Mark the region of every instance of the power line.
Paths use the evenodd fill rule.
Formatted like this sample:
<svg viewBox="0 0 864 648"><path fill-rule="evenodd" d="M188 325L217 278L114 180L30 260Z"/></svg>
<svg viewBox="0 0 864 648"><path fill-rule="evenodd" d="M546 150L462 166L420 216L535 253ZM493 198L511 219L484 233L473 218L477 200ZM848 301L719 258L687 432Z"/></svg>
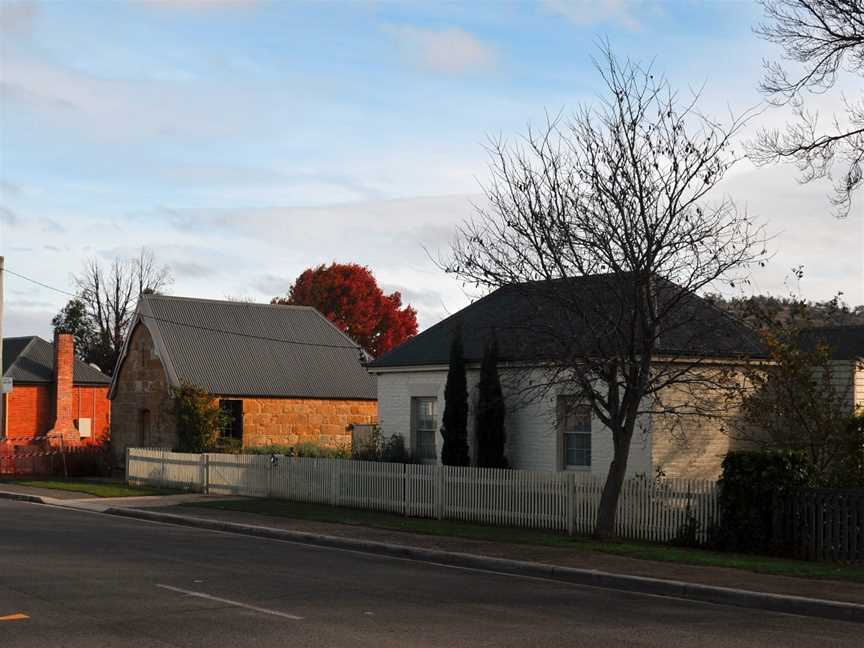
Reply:
<svg viewBox="0 0 864 648"><path fill-rule="evenodd" d="M45 288L62 294L74 297L78 297L80 296L65 290L54 287L8 269L9 268L4 268L4 272L20 278Z"/></svg>
<svg viewBox="0 0 864 648"><path fill-rule="evenodd" d="M139 313L142 318L186 327L211 332L220 333L242 337L305 346L359 350L359 346L326 344L322 343L305 342L280 338L275 338L215 328L167 319L147 314Z"/></svg>
<svg viewBox="0 0 864 648"><path fill-rule="evenodd" d="M194 329L246 338L303 346L358 350L363 350L357 345L341 345L299 341L258 335L224 329L215 328L178 321L147 314L139 313L141 317L150 320L182 326ZM42 287L75 298L81 298L79 295L49 285L21 274L12 271L5 268L5 272Z"/></svg>

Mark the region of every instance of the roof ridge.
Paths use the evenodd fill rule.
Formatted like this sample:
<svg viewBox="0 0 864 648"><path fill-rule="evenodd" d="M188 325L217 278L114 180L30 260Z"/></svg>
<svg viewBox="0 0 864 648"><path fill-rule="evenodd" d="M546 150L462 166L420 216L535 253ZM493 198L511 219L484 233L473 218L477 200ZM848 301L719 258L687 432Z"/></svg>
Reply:
<svg viewBox="0 0 864 648"><path fill-rule="evenodd" d="M255 302L208 298L196 297L188 297L176 295L166 295L152 293L141 295L142 300L149 301L156 299L163 299L175 301L201 302L243 306L249 306L263 308L289 309L304 310L316 310L313 306L286 304L278 304Z"/></svg>

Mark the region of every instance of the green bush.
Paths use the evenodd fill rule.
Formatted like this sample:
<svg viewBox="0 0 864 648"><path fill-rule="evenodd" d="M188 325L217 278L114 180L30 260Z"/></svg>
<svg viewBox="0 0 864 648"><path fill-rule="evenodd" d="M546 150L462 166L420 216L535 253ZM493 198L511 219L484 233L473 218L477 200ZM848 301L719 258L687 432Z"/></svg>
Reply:
<svg viewBox="0 0 864 648"><path fill-rule="evenodd" d="M271 445L244 447L241 450L242 454L263 455L281 455L294 456L294 450L293 446L286 445L270 444Z"/></svg>
<svg viewBox="0 0 864 648"><path fill-rule="evenodd" d="M714 535L714 543L721 549L740 552L771 553L782 549L780 532L774 525L784 498L800 488L812 485L815 479L813 466L803 454L794 452L739 452L728 453L722 464L722 475L719 481L719 497L720 521Z"/></svg>
<svg viewBox="0 0 864 648"><path fill-rule="evenodd" d="M357 460L402 463L408 462L408 454L405 447L403 438L395 434L385 440L378 426L375 426L367 438L356 444L351 453L351 458Z"/></svg>
<svg viewBox="0 0 864 648"><path fill-rule="evenodd" d="M305 442L293 446L274 444L263 446L246 447L241 450L244 454L267 455L273 454L294 457L345 459L350 458L351 454L347 446L326 447L312 442Z"/></svg>
<svg viewBox="0 0 864 648"><path fill-rule="evenodd" d="M182 452L200 453L215 450L219 439L221 429L229 423L229 416L220 409L218 401L210 394L204 390L192 385L185 384L180 387L172 390L173 402L173 410L176 422L178 441L178 450Z"/></svg>
<svg viewBox="0 0 864 648"><path fill-rule="evenodd" d="M834 472L832 482L828 485L839 488L849 488L864 487L864 411L850 419L837 468Z"/></svg>

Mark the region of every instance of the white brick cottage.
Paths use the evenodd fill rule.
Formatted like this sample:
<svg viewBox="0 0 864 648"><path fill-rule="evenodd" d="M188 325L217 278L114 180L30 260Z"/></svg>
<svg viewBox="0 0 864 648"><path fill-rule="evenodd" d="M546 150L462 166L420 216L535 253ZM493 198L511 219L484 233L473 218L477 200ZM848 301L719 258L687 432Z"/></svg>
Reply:
<svg viewBox="0 0 864 648"><path fill-rule="evenodd" d="M605 477L613 455L612 434L586 406L562 409L562 403L578 402L579 394L568 393L563 387L526 399L523 387L536 374L537 381L542 380L541 368L530 369L530 358L521 350L536 347L535 341L522 345L518 339L526 327L508 327L508 321L524 321L520 312L521 292L504 287L479 300L368 365L369 371L376 375L380 426L385 438L395 434L403 437L406 446L416 459L439 463L442 441L440 432L451 335L457 327L462 331L469 398L469 445L474 458L474 417L481 354L491 330L502 348L499 369L507 410L505 424L507 439L506 456L514 469L547 471L574 470ZM643 414L638 421L630 449L627 474L654 476L658 471L670 477L717 478L725 455L736 443L721 431L722 421L695 417L677 417L674 435L668 415ZM712 364L733 368L745 357L764 355L752 331L718 311L707 302L693 295L691 303L701 310L700 320L707 325L694 336L693 351L705 354L709 345ZM671 389L663 396L666 403L677 396Z"/></svg>

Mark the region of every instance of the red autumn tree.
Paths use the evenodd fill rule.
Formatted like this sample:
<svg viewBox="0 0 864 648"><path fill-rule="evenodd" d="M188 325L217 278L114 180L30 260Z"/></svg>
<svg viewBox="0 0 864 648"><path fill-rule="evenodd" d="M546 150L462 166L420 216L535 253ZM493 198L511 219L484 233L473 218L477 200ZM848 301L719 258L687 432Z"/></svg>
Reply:
<svg viewBox="0 0 864 648"><path fill-rule="evenodd" d="M368 268L354 263L341 264L335 262L328 266L323 265L305 270L291 287L287 297L276 297L270 302L275 304L302 305L314 307L372 355L377 357L417 334L418 328L415 309L408 305L403 307L400 292L385 295Z"/></svg>

